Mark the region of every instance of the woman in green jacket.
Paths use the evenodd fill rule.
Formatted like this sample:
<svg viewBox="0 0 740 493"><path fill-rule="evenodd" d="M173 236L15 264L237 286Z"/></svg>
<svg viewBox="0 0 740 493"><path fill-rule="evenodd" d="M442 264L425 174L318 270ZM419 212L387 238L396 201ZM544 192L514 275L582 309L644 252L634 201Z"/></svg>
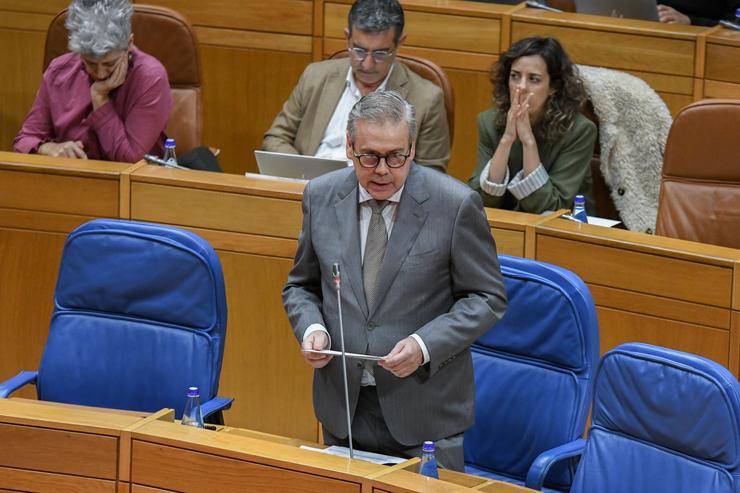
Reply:
<svg viewBox="0 0 740 493"><path fill-rule="evenodd" d="M578 194L586 195L587 210L592 212L590 160L593 154L596 132L596 126L578 111L585 98L583 85L575 67L557 40L553 38L531 37L516 42L507 52L503 53L492 71L491 79L494 86L495 107L478 115L479 143L476 169L469 181L470 186L480 193L486 206L535 213L572 207L574 197Z"/></svg>

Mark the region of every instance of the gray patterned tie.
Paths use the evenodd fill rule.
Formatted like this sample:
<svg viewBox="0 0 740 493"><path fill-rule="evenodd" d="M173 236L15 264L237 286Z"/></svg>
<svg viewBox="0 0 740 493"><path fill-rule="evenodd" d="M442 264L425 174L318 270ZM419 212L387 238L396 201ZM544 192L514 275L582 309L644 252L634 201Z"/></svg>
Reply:
<svg viewBox="0 0 740 493"><path fill-rule="evenodd" d="M369 224L365 247L363 263L363 284L365 292L368 309L372 309L377 296L377 287L378 276L385 252L388 239L386 226L382 214L383 209L387 206L388 201L382 201L370 200L368 203L372 210L372 216Z"/></svg>

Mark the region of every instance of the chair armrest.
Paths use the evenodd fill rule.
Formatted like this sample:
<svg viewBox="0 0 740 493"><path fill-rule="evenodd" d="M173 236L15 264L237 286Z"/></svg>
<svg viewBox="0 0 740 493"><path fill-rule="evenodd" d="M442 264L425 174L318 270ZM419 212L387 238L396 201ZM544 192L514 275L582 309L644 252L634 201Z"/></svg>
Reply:
<svg viewBox="0 0 740 493"><path fill-rule="evenodd" d="M0 398L6 398L13 392L27 384L31 383L35 384L39 373L35 371L22 371L17 375L1 383L0 384Z"/></svg>
<svg viewBox="0 0 740 493"><path fill-rule="evenodd" d="M216 412L223 410L229 409L233 402L234 398L229 398L217 396L201 405L201 411L204 418Z"/></svg>
<svg viewBox="0 0 740 493"><path fill-rule="evenodd" d="M578 439L565 444L545 451L538 455L531 465L526 478L525 486L530 489L541 490L545 479L551 467L556 463L566 459L581 455L585 447L586 440L582 439Z"/></svg>

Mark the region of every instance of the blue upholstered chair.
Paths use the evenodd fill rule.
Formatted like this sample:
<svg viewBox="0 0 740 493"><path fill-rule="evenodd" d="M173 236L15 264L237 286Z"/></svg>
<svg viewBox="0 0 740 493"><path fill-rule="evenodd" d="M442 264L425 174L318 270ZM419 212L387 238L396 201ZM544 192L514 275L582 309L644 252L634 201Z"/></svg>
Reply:
<svg viewBox="0 0 740 493"><path fill-rule="evenodd" d="M570 271L539 261L501 255L500 260L509 302L505 317L472 346L476 391L476 423L464 436L466 472L523 485L531 464L541 452L572 441L582 436L585 429L592 392L592 380L599 358L598 324L593 299L583 281ZM552 489L567 490L574 474L574 464L563 463L550 472L546 484Z"/></svg>
<svg viewBox="0 0 740 493"><path fill-rule="evenodd" d="M740 384L728 370L717 363L695 355L641 343L627 343L604 354L595 382L592 423L584 451L582 442L563 447L564 455L569 455L580 448L583 452L570 493L645 493L660 492L683 493L737 493L740 489Z"/></svg>
<svg viewBox="0 0 740 493"><path fill-rule="evenodd" d="M175 409L178 417L182 414L188 386L199 386L204 416L230 407L232 399L216 397L223 354L227 316L223 276L218 256L206 241L194 234L177 228L145 223L104 219L89 222L75 229L66 240L55 292L55 305L48 338L38 372L23 372L0 385L0 398L28 383L36 383L39 400L151 412L166 407Z"/></svg>

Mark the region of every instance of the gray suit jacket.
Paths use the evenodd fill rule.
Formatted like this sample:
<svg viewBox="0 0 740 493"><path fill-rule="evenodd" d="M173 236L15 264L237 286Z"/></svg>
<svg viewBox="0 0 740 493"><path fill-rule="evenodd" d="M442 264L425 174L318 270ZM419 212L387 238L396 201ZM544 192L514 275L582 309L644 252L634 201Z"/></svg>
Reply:
<svg viewBox="0 0 740 493"><path fill-rule="evenodd" d="M455 179L412 163L379 276L379 298L373 311L368 311L363 287L358 212L358 183L353 168L334 172L310 181L303 194L303 225L294 265L283 292L283 302L298 340L302 341L306 328L313 323L323 324L330 333L334 350L340 343L336 296L331 277L331 264L339 261L342 271L342 304L346 351L385 356L401 338L417 333L430 351L430 362L402 380L376 366L375 377L381 407L390 431L398 442L408 445L420 444L423 440L436 440L463 432L474 422L474 388L470 344L489 329L503 316L506 300L494 242L478 194ZM314 372L314 406L317 417L333 435L342 438L347 436L341 363L341 358L334 358L327 366ZM356 361L348 360L350 403L353 413L357 402L363 368Z"/></svg>
<svg viewBox="0 0 740 493"><path fill-rule="evenodd" d="M314 155L318 149L331 118L345 88L347 73L350 65L346 58L313 63L306 68L294 90L264 137L262 149L269 151L306 155ZM432 166L445 171L450 157L449 128L441 89L431 82L421 78L401 63L396 63L386 86L386 90L395 90L415 107L418 130L416 160L421 164Z"/></svg>

